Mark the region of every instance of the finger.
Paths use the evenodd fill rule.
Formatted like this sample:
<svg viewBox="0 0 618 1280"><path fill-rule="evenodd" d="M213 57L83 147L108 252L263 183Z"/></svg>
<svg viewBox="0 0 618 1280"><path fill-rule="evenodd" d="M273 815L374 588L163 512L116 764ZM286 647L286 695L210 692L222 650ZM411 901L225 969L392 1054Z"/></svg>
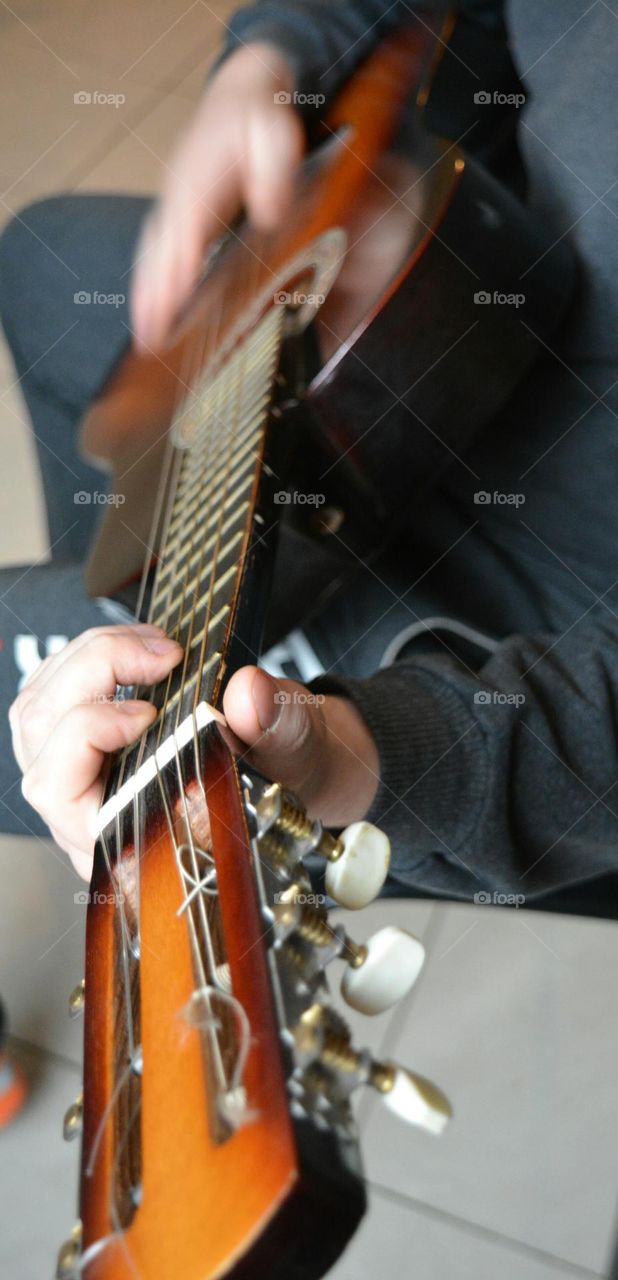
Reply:
<svg viewBox="0 0 618 1280"><path fill-rule="evenodd" d="M101 770L106 755L138 740L154 720L157 710L151 703L136 701L116 704L82 705L71 709L54 728L32 765L23 773L22 790L25 798L53 830L55 839L64 848L90 855L94 842L95 821L104 786Z"/></svg>
<svg viewBox="0 0 618 1280"><path fill-rule="evenodd" d="M150 686L162 680L180 660L183 652L181 646L157 629L119 629L110 631L96 630L79 638L79 644L67 647L54 667L49 667L36 683L21 692L9 713L15 754L21 768L26 769L36 757L53 728L66 712L76 705L113 700L118 685L135 685Z"/></svg>
<svg viewBox="0 0 618 1280"><path fill-rule="evenodd" d="M305 141L302 123L292 107L273 104L268 108L253 112L248 118L246 128L246 159L243 169L243 196L251 220L260 230L272 230L279 224L291 200L295 175L303 155Z"/></svg>
<svg viewBox="0 0 618 1280"><path fill-rule="evenodd" d="M203 154L203 142L196 143L190 163L192 178L190 183L176 170L173 183L163 195L156 214L149 223L137 257L132 286L132 320L137 349L155 349L163 345L168 337L174 320L187 300L202 271L206 252L212 241L228 229L240 210L242 199L238 163L230 158L231 147L220 153Z"/></svg>
<svg viewBox="0 0 618 1280"><path fill-rule="evenodd" d="M277 680L258 668L247 666L233 676L225 692L223 708L227 723L234 734L249 747L248 756L251 763L268 778L275 778L297 792L306 804L322 788L329 757L327 733L319 696L313 695L296 682L289 680Z"/></svg>

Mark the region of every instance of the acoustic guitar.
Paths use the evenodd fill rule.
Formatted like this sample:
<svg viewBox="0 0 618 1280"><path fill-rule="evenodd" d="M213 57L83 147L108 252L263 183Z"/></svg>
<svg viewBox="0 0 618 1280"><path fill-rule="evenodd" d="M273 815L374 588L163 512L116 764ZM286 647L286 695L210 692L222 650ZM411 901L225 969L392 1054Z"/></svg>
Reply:
<svg viewBox="0 0 618 1280"><path fill-rule="evenodd" d="M384 44L360 67L319 126L286 226L268 237L239 226L218 247L168 349L145 357L129 352L88 414L84 447L111 466L124 505L110 508L88 572L92 589L112 593L142 570L136 611L182 641L185 657L169 678L149 692L158 717L140 741L111 759L98 830L87 922L85 978L71 996L71 1013L84 1016L84 1090L65 1117L65 1136L81 1135L80 1222L59 1253L58 1277L92 1280L318 1280L335 1262L365 1211L365 1193L351 1100L360 1087L371 1086L398 1115L435 1133L443 1129L450 1105L429 1081L353 1046L349 1029L330 999L324 970L343 961L342 997L371 1016L407 993L420 970L424 949L409 933L390 927L362 941L330 921L307 868L321 862L330 899L356 910L377 896L388 874L388 840L362 821L337 834L309 819L292 793L253 774L234 754L220 709L229 674L258 655L281 500L301 452L328 464L340 487L320 513L317 538L336 528L356 546L386 528L388 509L407 502L497 411L530 363L564 309L568 275L554 252L545 255L535 219L457 148L426 136L421 118L437 70L436 33L418 22ZM474 293L526 294L522 306L475 304ZM518 277L538 258L524 291Z"/></svg>

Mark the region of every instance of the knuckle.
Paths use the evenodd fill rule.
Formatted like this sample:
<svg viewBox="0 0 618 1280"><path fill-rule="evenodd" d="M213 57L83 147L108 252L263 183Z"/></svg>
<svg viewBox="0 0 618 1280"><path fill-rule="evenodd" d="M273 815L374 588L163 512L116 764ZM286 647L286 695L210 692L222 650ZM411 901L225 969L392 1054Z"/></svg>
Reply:
<svg viewBox="0 0 618 1280"><path fill-rule="evenodd" d="M36 770L31 767L24 773L21 784L21 790L24 798L37 812L42 812L43 802L43 790L41 780Z"/></svg>

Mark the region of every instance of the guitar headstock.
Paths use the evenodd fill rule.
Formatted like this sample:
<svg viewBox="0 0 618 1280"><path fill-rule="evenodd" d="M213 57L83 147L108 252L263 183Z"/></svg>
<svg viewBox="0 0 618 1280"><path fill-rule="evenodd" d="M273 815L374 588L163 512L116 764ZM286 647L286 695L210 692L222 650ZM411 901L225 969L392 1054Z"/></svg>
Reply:
<svg viewBox="0 0 618 1280"><path fill-rule="evenodd" d="M337 1259L365 1211L365 1193L351 1098L363 1086L373 1087L402 1119L439 1133L450 1112L445 1098L428 1082L353 1046L347 1023L330 999L326 970L343 962L342 996L354 1008L372 1014L389 1007L410 989L424 960L421 943L391 926L364 942L351 939L342 924L330 924L324 895L315 893L305 859L325 859L327 891L358 907L376 896L388 872L388 841L376 828L356 823L338 838L308 818L295 797L280 787L240 773L214 720L198 738L199 762L189 741L168 766L164 823L154 798L161 781L153 778L142 797L139 843L133 839L133 806L105 833L98 847L88 916L86 980L71 994L71 1013L85 1012L84 1094L66 1114L65 1137L82 1134L81 1226L62 1248L57 1266L60 1280L85 1276L89 1280L172 1280L176 1275L254 1280L263 1275L318 1280ZM315 1215L322 1212L320 1233L315 1232ZM139 872L133 858L140 843Z"/></svg>

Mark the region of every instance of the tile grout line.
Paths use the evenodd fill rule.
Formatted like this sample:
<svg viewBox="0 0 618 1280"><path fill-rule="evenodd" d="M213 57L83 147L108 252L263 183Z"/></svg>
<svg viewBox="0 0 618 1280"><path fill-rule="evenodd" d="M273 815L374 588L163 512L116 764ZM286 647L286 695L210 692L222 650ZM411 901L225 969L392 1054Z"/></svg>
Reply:
<svg viewBox="0 0 618 1280"><path fill-rule="evenodd" d="M413 1197L396 1191L381 1184L367 1181L366 1185L369 1191L404 1206L413 1207L425 1216L450 1222L467 1233L476 1237L499 1243L508 1251L524 1253L548 1264L561 1268L561 1273L587 1280L605 1280L605 1272L594 1271L517 1238L505 1234Z"/></svg>

